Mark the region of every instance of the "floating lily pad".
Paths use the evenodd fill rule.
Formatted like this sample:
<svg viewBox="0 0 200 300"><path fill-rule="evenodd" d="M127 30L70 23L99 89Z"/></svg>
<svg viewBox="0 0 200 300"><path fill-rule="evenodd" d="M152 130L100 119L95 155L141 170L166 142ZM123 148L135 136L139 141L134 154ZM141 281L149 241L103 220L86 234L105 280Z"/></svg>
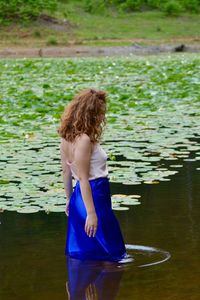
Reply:
<svg viewBox="0 0 200 300"><path fill-rule="evenodd" d="M24 206L26 207L19 208L18 207L17 212L22 213L35 213L41 210L41 208L36 206Z"/></svg>
<svg viewBox="0 0 200 300"><path fill-rule="evenodd" d="M153 180L151 181L144 181L145 184L158 184L159 182L160 181Z"/></svg>
<svg viewBox="0 0 200 300"><path fill-rule="evenodd" d="M56 205L58 206L54 205L48 205L44 206L45 211L48 212L64 212L66 207L66 205Z"/></svg>
<svg viewBox="0 0 200 300"><path fill-rule="evenodd" d="M111 197L112 202L122 202L127 200L133 202L131 203L138 202L138 198L142 197L139 195L133 195L117 194L113 194Z"/></svg>
<svg viewBox="0 0 200 300"><path fill-rule="evenodd" d="M123 205L138 205L142 203L138 201L134 201L127 199L128 200L124 200L120 203Z"/></svg>
<svg viewBox="0 0 200 300"><path fill-rule="evenodd" d="M197 160L194 158L195 159L191 159L187 158L189 159L184 159L184 161L192 162Z"/></svg>
<svg viewBox="0 0 200 300"><path fill-rule="evenodd" d="M184 166L182 165L177 165L179 164L175 165L170 165L170 167L180 168Z"/></svg>
<svg viewBox="0 0 200 300"><path fill-rule="evenodd" d="M117 206L119 207L114 207L113 210L120 210L118 211L125 210L129 210L129 207L125 207Z"/></svg>

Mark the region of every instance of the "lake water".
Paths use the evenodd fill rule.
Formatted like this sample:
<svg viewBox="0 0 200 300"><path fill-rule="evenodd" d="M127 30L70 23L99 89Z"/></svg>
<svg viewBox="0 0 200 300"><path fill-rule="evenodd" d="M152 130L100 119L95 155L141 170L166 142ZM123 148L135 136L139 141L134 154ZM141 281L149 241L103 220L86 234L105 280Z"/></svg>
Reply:
<svg viewBox="0 0 200 300"><path fill-rule="evenodd" d="M47 300L54 299L59 300L68 299L107 300L116 299L153 300L157 299L168 300L200 300L200 294L200 208L200 171L196 170L199 165L199 161L178 161L184 165L170 180L157 184L123 185L111 182L111 193L141 194L141 205L131 206L129 210L114 212L120 224L126 244L132 245L133 250L127 250L134 258L133 262L113 266L105 264L91 263L83 263L72 259L66 260L64 253L66 234L67 218L64 213L52 213L46 214L44 211L32 214L22 214L11 211L5 211L0 214L0 300ZM69 299L66 286L71 295Z"/></svg>

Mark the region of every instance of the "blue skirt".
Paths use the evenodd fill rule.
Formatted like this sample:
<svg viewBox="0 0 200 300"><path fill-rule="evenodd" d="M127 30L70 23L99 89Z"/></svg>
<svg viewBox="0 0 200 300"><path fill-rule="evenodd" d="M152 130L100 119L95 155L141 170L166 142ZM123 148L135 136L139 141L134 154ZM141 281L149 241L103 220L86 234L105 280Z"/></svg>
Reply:
<svg viewBox="0 0 200 300"><path fill-rule="evenodd" d="M119 261L127 256L125 245L119 224L113 212L111 200L110 185L108 177L101 177L89 180L98 221L97 229L95 237L89 237L86 233L84 228L87 214L80 190L80 181L77 180L69 202L69 213L67 225L67 234L65 251L65 255L82 260L96 260Z"/></svg>

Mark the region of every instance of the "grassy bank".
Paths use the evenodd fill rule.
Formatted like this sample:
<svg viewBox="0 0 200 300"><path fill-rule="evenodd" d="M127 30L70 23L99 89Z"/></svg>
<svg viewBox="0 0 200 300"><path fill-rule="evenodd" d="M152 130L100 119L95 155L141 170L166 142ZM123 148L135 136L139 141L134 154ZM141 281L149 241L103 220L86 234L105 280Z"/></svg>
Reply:
<svg viewBox="0 0 200 300"><path fill-rule="evenodd" d="M169 44L178 42L191 43L200 43L200 19L199 15L193 14L183 14L178 17L165 17L162 12L152 11L154 12L141 12L120 14L110 11L103 15L97 15L86 13L80 3L70 3L68 4L60 4L59 9L52 17L56 17L61 21L65 19L70 24L57 24L52 21L40 20L24 25L15 24L0 27L0 47L39 47L54 46L84 45L129 45L135 42L145 45L154 44Z"/></svg>

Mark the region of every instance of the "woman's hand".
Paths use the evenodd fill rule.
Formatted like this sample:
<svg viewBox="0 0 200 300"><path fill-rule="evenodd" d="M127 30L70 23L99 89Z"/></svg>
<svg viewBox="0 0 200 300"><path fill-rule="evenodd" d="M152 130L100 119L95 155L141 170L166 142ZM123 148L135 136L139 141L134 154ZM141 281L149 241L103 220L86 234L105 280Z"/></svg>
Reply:
<svg viewBox="0 0 200 300"><path fill-rule="evenodd" d="M90 283L87 287L85 292L85 296L86 300L98 300L98 295L96 287L94 283Z"/></svg>
<svg viewBox="0 0 200 300"><path fill-rule="evenodd" d="M65 213L68 217L69 215L69 200L67 200L66 203Z"/></svg>
<svg viewBox="0 0 200 300"><path fill-rule="evenodd" d="M94 238L97 230L97 225L98 221L97 217L96 212L91 212L93 213L88 213L86 219L85 226L85 230L86 234L90 237L93 236Z"/></svg>

